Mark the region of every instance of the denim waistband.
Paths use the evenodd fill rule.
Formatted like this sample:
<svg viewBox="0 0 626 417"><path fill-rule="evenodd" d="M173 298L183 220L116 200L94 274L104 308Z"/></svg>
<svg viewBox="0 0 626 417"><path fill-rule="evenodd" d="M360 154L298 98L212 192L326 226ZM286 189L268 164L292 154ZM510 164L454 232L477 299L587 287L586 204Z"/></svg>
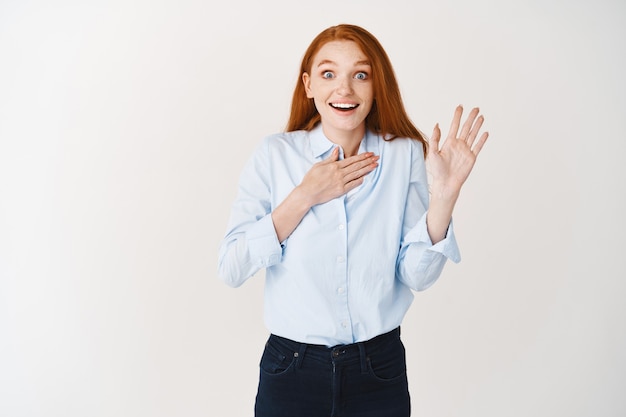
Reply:
<svg viewBox="0 0 626 417"><path fill-rule="evenodd" d="M305 357L323 362L346 362L360 360L362 371L365 371L367 358L368 356L376 353L376 351L381 350L391 342L400 338L400 326L393 330L366 341L330 347L322 345L309 344L297 342L277 335L271 334L270 339L290 350L293 351L299 366Z"/></svg>

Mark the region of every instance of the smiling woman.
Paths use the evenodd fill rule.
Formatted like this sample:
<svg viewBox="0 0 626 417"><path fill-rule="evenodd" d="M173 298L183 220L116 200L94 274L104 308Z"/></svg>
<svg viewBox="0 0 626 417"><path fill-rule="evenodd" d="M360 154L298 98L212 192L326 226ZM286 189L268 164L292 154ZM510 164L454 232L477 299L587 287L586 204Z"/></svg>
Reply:
<svg viewBox="0 0 626 417"><path fill-rule="evenodd" d="M255 411L257 417L341 415L403 417L411 415L404 349L400 336L400 325L413 300L413 291L425 290L437 280L448 258L457 263L461 259L452 228L451 214L460 192L488 135L479 133L484 119L475 108L461 127L462 107L456 108L447 140L439 147L440 130L435 125L430 145L406 115L393 70L385 51L373 35L359 26L338 25L321 32L310 45L303 58L286 131L265 138L244 169L226 233L219 252L219 275L230 286L239 286L263 267L266 271L265 321L270 333L260 364L260 375ZM425 157L430 158L432 183L426 182Z"/></svg>
<svg viewBox="0 0 626 417"><path fill-rule="evenodd" d="M310 73L304 72L302 76L302 81L305 87L307 98L313 99L315 106L324 122L323 127L324 132L327 137L333 137L338 145L342 147L345 157L355 156L360 142L365 132L365 120L370 111L373 101L373 85L369 76L371 72L371 66L358 45L351 41L332 41L322 46L316 55Z"/></svg>

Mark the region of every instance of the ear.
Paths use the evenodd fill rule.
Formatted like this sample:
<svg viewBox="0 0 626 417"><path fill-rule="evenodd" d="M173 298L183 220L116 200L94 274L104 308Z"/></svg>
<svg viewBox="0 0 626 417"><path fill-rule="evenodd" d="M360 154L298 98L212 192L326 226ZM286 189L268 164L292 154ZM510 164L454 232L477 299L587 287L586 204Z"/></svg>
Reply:
<svg viewBox="0 0 626 417"><path fill-rule="evenodd" d="M313 96L310 85L311 84L311 80L310 75L306 72L305 71L302 75L302 80L305 90L308 99L309 98L313 98Z"/></svg>

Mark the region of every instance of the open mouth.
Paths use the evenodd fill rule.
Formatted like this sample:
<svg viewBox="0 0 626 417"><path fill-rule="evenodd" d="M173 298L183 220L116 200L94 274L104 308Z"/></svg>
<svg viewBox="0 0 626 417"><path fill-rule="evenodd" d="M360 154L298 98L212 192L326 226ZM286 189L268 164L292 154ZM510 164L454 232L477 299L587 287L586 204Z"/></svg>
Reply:
<svg viewBox="0 0 626 417"><path fill-rule="evenodd" d="M340 111L349 111L354 109L358 107L358 104L350 103L330 103L331 107Z"/></svg>

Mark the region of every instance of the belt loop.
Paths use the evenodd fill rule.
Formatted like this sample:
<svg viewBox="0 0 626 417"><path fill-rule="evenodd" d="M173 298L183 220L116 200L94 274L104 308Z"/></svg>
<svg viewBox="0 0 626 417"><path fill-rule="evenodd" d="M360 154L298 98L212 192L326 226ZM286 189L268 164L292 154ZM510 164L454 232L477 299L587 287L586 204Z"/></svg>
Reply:
<svg viewBox="0 0 626 417"><path fill-rule="evenodd" d="M359 342L358 344L360 355L361 373L366 375L367 371L367 358L365 348L365 346L363 342Z"/></svg>
<svg viewBox="0 0 626 417"><path fill-rule="evenodd" d="M303 343L300 346L299 351L295 353L296 359L296 368L299 369L301 368L303 360L304 360L304 356L307 346L307 344Z"/></svg>

